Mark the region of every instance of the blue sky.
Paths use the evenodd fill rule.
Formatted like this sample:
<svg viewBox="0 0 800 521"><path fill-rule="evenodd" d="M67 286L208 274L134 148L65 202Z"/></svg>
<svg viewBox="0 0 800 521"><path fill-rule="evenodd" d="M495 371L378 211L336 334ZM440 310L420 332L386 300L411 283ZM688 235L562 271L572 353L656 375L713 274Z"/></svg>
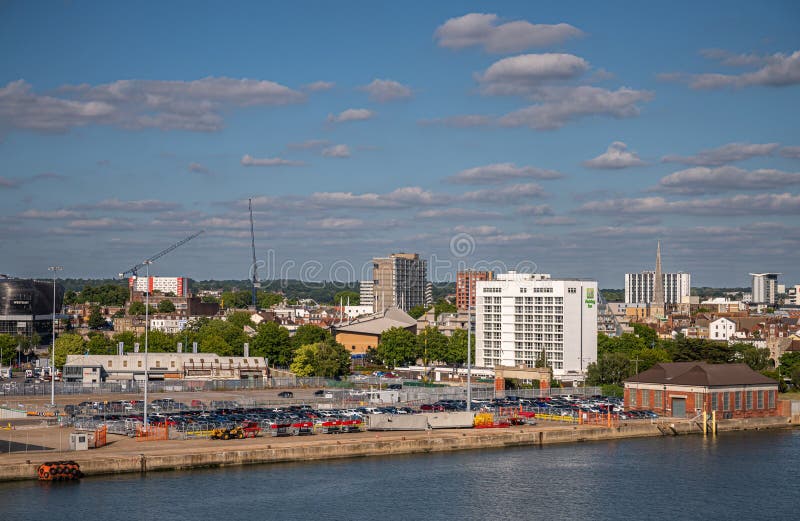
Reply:
<svg viewBox="0 0 800 521"><path fill-rule="evenodd" d="M247 198L254 198L258 258L268 263L261 276L283 273L293 278L358 278L370 257L414 250L431 259L434 279L445 280L459 265L532 266L555 275L597 278L603 287L622 287L624 273L653 267L656 240L662 240L665 269L691 271L694 285L745 286L750 271L781 271L786 283L800 283L800 139L797 115L800 87L800 8L796 2L609 2L179 2L130 4L78 2L0 2L0 272L18 276L46 276L48 264L63 264L64 276L109 277L201 228L207 233L157 262L155 273L200 278L247 278L250 262Z"/></svg>

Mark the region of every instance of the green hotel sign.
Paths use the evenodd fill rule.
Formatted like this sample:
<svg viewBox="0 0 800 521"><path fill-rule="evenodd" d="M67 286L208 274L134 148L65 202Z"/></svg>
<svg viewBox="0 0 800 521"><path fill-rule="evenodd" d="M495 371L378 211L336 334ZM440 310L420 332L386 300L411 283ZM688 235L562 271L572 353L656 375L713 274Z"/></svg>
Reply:
<svg viewBox="0 0 800 521"><path fill-rule="evenodd" d="M592 308L595 303L595 292L594 288L586 288L585 293L585 304L586 302L588 308Z"/></svg>

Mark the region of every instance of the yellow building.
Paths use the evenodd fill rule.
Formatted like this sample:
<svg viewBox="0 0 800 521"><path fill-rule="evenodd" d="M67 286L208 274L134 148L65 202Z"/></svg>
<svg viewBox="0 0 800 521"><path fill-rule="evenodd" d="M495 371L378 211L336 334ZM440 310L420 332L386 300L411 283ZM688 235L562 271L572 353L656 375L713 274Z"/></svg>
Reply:
<svg viewBox="0 0 800 521"><path fill-rule="evenodd" d="M400 327L416 334L417 321L406 313L395 307L390 307L383 312L347 325L335 327L334 331L336 341L344 346L351 355L364 355L369 348L376 348L384 331L396 327Z"/></svg>

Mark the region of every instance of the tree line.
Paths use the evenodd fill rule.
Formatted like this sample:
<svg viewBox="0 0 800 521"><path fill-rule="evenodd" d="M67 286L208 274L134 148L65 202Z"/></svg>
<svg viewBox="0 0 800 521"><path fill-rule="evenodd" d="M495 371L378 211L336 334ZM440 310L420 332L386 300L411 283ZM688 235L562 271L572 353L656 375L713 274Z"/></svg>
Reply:
<svg viewBox="0 0 800 521"><path fill-rule="evenodd" d="M597 354L599 359L587 367L587 384L592 385L608 385L621 386L624 380L661 362L703 361L716 364L733 363L744 363L754 370L778 381L781 389L785 390L784 376L792 379L795 385L800 384L800 353L796 361L790 357L780 359L780 371L776 371L774 362L770 357L769 349L755 347L750 344L743 343L729 344L725 342L685 337L680 335L673 339L660 339L654 329L642 324L633 324L634 333L625 333L616 337L610 337L602 333L598 334ZM793 380L792 367L796 368L798 380Z"/></svg>
<svg viewBox="0 0 800 521"><path fill-rule="evenodd" d="M199 353L214 353L220 356L243 356L245 343L249 344L249 355L268 359L270 366L290 368L298 356L305 357L303 376L334 377L349 373L350 356L344 347L336 342L327 330L315 325L302 325L292 337L287 329L274 322L266 322L256 325L250 321L250 315L245 312L234 312L223 321L204 318L191 322L184 331L173 334L152 330L148 332L147 344L149 352L176 353L178 341L183 344L183 352L191 352L193 343L197 341ZM89 332L86 339L75 333L64 333L56 339L55 365L62 368L68 355L91 354L117 354L119 342L124 342L124 353L134 352L134 346L138 343L140 352L144 351L145 339L144 334L138 335L132 332L120 332L108 337L98 332ZM244 330L246 324L255 330L254 336L249 336ZM309 351L315 355L308 363Z"/></svg>

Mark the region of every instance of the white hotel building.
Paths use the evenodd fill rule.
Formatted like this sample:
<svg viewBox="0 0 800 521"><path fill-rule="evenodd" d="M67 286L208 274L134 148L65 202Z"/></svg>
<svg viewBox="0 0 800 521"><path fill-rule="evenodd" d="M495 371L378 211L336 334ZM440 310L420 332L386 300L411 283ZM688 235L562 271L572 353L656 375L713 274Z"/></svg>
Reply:
<svg viewBox="0 0 800 521"><path fill-rule="evenodd" d="M502 366L513 367L533 367L543 351L554 377L561 380L582 379L587 366L597 360L597 281L575 279L551 279L549 274L505 273L497 274L495 280L476 282L476 364L488 367Z"/></svg>

